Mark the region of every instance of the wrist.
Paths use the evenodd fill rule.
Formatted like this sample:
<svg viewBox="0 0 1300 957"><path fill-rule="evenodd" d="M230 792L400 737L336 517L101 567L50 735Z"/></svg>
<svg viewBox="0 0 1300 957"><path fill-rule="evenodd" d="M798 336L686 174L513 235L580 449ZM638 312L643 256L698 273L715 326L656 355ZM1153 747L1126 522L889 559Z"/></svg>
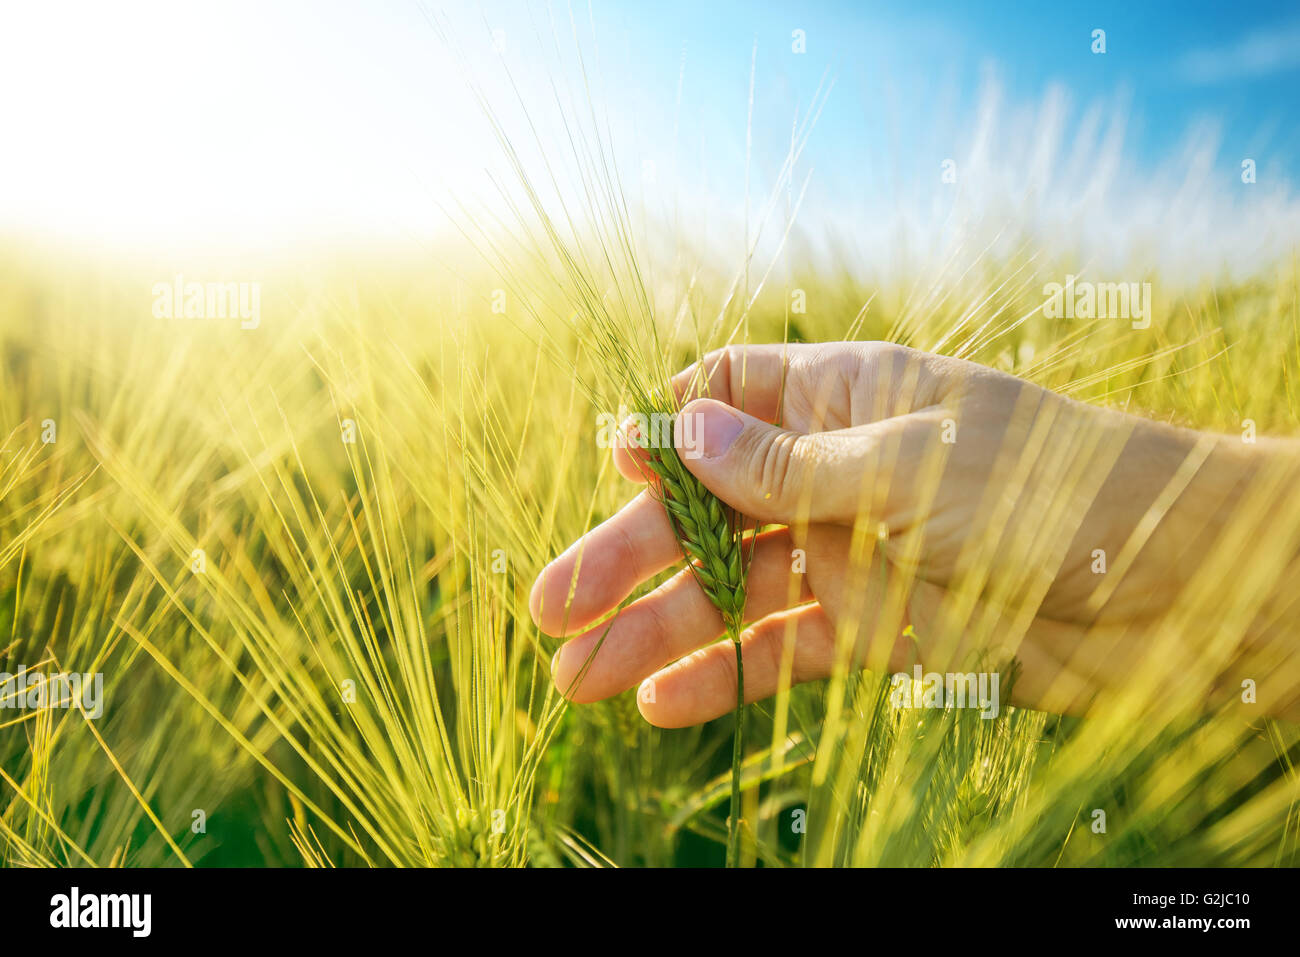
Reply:
<svg viewBox="0 0 1300 957"><path fill-rule="evenodd" d="M1180 601L1189 627L1195 622L1202 633L1193 649L1222 663L1216 685L1266 714L1293 717L1300 699L1300 655L1296 654L1300 627L1300 608L1295 599L1300 564L1300 443L1287 439L1248 438L1222 435L1208 461L1202 494L1188 502L1191 510L1216 500L1219 506L1203 520L1214 536L1203 548L1198 575Z"/></svg>

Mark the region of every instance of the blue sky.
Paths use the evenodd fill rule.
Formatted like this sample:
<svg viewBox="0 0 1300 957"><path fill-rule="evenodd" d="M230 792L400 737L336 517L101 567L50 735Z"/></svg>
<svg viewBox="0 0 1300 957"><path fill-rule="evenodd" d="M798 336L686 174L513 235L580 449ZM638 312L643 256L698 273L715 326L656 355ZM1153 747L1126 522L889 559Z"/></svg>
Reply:
<svg viewBox="0 0 1300 957"><path fill-rule="evenodd" d="M653 6L597 3L595 17L603 61L611 69L628 122L637 127L632 155L659 153L671 121L681 164L716 189L736 190L745 153L746 101L756 43L753 193L767 189L789 142L791 117L805 113L821 80L829 73L835 84L803 159L816 173L799 221L822 236L828 224L873 263L897 249L899 228L932 247L958 208L938 181L941 162L954 157L966 191L961 215L992 224L1019 219L1048 237L1066 236L1120 259L1158 244L1152 263L1168 269L1194 256L1193 269L1213 268L1235 248L1248 266L1294 242L1300 213L1292 185L1300 180L1300 7L1293 3L1223 4L1151 2L1075 4L1023 3L696 3L673 0ZM1247 157L1256 164L1256 184L1243 189L1240 166ZM793 53L791 34L803 30L807 52ZM1105 53L1093 53L1095 29L1105 30ZM684 63L680 118L673 96Z"/></svg>
<svg viewBox="0 0 1300 957"><path fill-rule="evenodd" d="M657 164L658 179L640 184L657 212L682 201L733 218L742 207L750 56L757 43L751 194L771 189L796 117L806 115L818 84L828 75L835 84L800 166L815 171L802 222L846 229L893 214L923 228L951 217L953 192L939 185L939 164L952 157L962 172L963 198L1000 214L1077 221L1081 205L1109 196L1109 222L1140 206L1151 230L1175 200L1208 236L1225 236L1225 217L1251 237L1271 230L1242 212L1242 203L1291 221L1300 174L1300 8L1294 4L1122 3L883 3L593 2L594 40L585 3L572 7L598 99L609 112L624 166ZM443 20L469 68L507 116L513 95L503 81L508 69L534 106L551 104L548 82L557 75L572 88L580 82L564 3L550 6L561 35L559 57L551 49L547 5L519 0L349 2L345 0L127 0L109 5L89 0L0 0L0 117L9 145L0 155L0 228L170 245L189 233L221 242L337 236L348 241L424 234L445 223L438 206L481 188L481 172L500 160L464 87L464 70L429 27L428 17ZM1257 162L1258 187L1243 194L1238 172L1243 156ZM1093 29L1106 30L1106 54L1091 53ZM804 30L806 53L792 52L792 31ZM1111 126L1122 132L1122 148L1105 149Z"/></svg>
<svg viewBox="0 0 1300 957"><path fill-rule="evenodd" d="M1051 83L1061 85L1076 109L1099 98L1130 105L1129 141L1138 158L1154 165L1198 122L1217 123L1223 139L1223 160L1230 173L1244 154L1292 181L1300 169L1300 4L1276 2L1246 4L1147 2L1072 4L1036 3L695 3L672 0L647 8L632 4L596 5L598 32L632 37L628 46L640 69L655 76L660 87L674 74L684 50L696 106L722 122L743 115L752 45L758 41L758 91L770 114L808 100L827 66L836 78L836 91L818 126L818 152L840 163L890 133L871 122L892 112L896 137L909 139L954 114L970 110L984 69L994 68L1010 101L1035 101ZM805 30L808 51L801 57L790 52L792 30ZM1091 52L1093 29L1106 30L1106 54Z"/></svg>

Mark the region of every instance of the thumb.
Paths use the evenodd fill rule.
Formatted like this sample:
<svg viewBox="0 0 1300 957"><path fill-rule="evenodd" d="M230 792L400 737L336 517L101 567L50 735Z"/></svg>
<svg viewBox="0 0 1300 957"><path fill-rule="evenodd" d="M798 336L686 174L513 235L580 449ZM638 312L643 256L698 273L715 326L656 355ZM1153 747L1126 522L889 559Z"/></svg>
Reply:
<svg viewBox="0 0 1300 957"><path fill-rule="evenodd" d="M850 429L804 434L778 428L713 399L696 399L683 409L676 421L673 439L685 466L713 493L738 511L757 520L793 524L817 522L851 523L860 515L879 514L888 491L871 478L881 472L881 455L885 437L902 432L904 416Z"/></svg>

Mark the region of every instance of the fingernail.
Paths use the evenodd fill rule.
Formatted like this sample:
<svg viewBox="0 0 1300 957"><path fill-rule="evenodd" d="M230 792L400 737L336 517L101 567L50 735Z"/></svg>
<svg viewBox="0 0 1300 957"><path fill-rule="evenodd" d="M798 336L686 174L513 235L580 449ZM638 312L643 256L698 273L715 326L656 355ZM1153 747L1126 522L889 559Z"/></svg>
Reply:
<svg viewBox="0 0 1300 957"><path fill-rule="evenodd" d="M695 409L688 407L678 418L675 437L678 447L686 458L717 458L726 454L744 427L743 421L723 404L713 401L694 402Z"/></svg>
<svg viewBox="0 0 1300 957"><path fill-rule="evenodd" d="M645 438L636 417L632 416L624 420L621 424L618 436L623 442L625 448L632 449L641 449L645 447Z"/></svg>

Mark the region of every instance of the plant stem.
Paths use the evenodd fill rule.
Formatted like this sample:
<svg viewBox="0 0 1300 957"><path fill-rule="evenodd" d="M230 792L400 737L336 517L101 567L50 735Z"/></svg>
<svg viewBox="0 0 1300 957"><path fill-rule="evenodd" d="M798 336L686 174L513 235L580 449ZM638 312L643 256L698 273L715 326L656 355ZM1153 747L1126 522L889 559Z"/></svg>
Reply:
<svg viewBox="0 0 1300 957"><path fill-rule="evenodd" d="M737 697L733 743L730 812L728 823L728 845L725 865L731 869L739 865L740 852L741 820L740 786L743 751L744 723L744 683L742 649L738 629L730 628L730 635L736 655L737 675Z"/></svg>

